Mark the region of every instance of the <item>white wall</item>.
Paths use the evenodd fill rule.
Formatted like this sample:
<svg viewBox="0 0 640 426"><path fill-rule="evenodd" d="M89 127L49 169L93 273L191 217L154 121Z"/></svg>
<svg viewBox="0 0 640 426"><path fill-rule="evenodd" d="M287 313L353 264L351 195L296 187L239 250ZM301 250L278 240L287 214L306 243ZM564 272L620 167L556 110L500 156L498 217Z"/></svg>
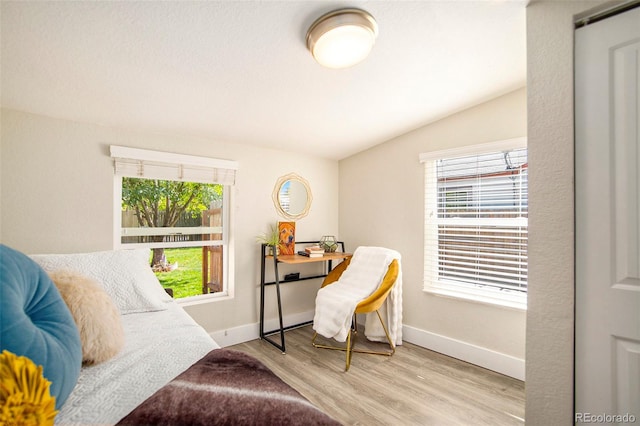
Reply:
<svg viewBox="0 0 640 426"><path fill-rule="evenodd" d="M340 237L348 243L351 250L360 245L378 245L396 249L402 253L405 337L407 341L425 345L491 368L520 377L524 376L525 338L525 311L437 296L423 291L423 253L424 169L418 158L420 153L424 152L526 136L526 90L521 89L436 122L340 161Z"/></svg>
<svg viewBox="0 0 640 426"><path fill-rule="evenodd" d="M198 138L144 133L55 119L3 109L1 119L0 242L27 253L68 253L113 249L113 170L109 150L110 144L234 160L240 165L233 193L233 236L235 255L232 272L235 283L235 296L232 300L189 306L186 310L210 332L250 326L256 337L259 305L259 245L254 237L267 231L268 225L282 219L277 216L271 196L277 177L294 172L308 180L313 194L313 202L309 215L296 223L297 240L316 240L327 234L338 235L338 165L336 161ZM285 315L313 311L316 287L305 282L284 285ZM270 303L266 318L276 318L275 304Z"/></svg>
<svg viewBox="0 0 640 426"><path fill-rule="evenodd" d="M574 425L573 410L574 276L574 196L573 177L574 173L573 80L573 24L575 15L604 2L561 2L541 1L530 4L527 9L528 111L528 126L530 173L529 180L529 274L530 284L527 321L526 420L528 425Z"/></svg>

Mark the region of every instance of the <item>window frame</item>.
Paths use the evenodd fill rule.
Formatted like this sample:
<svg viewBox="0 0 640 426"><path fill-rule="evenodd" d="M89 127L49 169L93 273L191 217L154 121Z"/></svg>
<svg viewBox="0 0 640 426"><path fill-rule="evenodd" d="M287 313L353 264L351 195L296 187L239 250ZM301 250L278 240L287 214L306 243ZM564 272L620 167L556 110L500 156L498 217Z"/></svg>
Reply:
<svg viewBox="0 0 640 426"><path fill-rule="evenodd" d="M233 298L234 294L233 280L229 277L230 266L233 260L230 248L232 235L231 228L232 220L230 216L232 200L232 184L217 183L223 186L222 205L222 239L184 242L151 243L122 243L122 183L124 177L143 178L142 176L128 176L117 173L114 160L113 209L113 249L130 249L143 247L150 248L179 248L213 246L222 246L222 269L223 291L214 293L202 294L174 299L178 303L182 305L193 305L218 300ZM111 155L116 161L123 158L142 162L147 161L165 165L182 167L181 164L191 164L197 167L207 166L212 167L218 166L227 167L235 172L238 167L236 162L205 157L194 156L116 146L111 145ZM172 179L168 177L162 177L156 179L173 181L196 182L196 180L182 179ZM216 182L207 182L213 184Z"/></svg>
<svg viewBox="0 0 640 426"><path fill-rule="evenodd" d="M439 254L438 241L438 224L430 219L433 214L438 215L438 192L435 162L441 159L486 154L523 148L527 148L527 141L526 137L505 140L450 149L438 150L419 154L420 163L424 163L424 229L423 242L424 252L423 291L429 293L452 298L461 299L522 310L526 310L527 302L527 292L503 289L475 284L441 280L437 278L436 268L429 267L433 253ZM528 218L524 220L528 229Z"/></svg>

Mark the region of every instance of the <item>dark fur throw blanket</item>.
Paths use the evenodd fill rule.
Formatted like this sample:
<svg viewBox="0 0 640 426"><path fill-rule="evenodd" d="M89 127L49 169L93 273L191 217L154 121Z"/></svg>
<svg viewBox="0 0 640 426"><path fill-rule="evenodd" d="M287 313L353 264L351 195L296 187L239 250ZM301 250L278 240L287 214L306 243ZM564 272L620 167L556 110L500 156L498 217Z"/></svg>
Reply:
<svg viewBox="0 0 640 426"><path fill-rule="evenodd" d="M225 349L217 349L212 351L150 397L120 421L117 425L178 425L182 426L209 425L339 425L339 423L323 413L256 359L241 352Z"/></svg>

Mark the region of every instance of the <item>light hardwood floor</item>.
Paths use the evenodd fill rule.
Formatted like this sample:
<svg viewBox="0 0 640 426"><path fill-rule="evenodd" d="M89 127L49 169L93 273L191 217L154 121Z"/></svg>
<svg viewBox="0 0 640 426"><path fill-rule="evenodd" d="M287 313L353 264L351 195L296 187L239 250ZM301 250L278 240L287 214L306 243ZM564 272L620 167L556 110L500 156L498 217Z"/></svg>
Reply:
<svg viewBox="0 0 640 426"><path fill-rule="evenodd" d="M354 353L350 370L345 373L345 352L317 349L311 346L312 329L308 326L286 332L286 356L265 341L256 340L229 347L258 358L283 380L328 414L345 425L514 425L522 425L524 416L524 383L520 381L408 343L399 346L392 357ZM356 344L360 347L367 346L376 349L377 344L368 342L359 334Z"/></svg>

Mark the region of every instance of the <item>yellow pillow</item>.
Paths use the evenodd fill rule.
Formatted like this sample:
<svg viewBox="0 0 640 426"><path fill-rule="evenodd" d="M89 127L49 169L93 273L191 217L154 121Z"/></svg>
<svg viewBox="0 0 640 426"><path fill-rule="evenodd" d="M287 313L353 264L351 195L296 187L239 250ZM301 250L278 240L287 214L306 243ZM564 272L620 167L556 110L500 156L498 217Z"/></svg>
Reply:
<svg viewBox="0 0 640 426"><path fill-rule="evenodd" d="M51 383L43 377L43 366L36 366L29 358L22 356L17 356L5 349L0 356L0 425L38 425L49 426L54 424L54 420L57 413L55 409L55 397L51 396L49 387Z"/></svg>

